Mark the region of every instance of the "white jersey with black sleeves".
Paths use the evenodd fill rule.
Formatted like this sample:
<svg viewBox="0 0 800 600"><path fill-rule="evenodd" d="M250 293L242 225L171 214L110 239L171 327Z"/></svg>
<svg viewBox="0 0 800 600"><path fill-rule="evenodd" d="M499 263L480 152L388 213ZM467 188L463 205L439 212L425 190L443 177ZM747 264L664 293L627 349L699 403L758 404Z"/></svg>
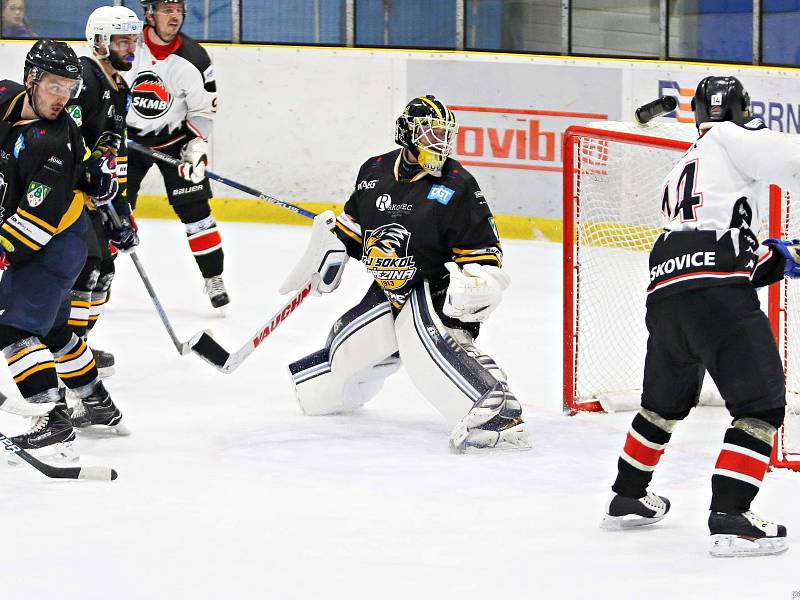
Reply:
<svg viewBox="0 0 800 600"><path fill-rule="evenodd" d="M208 138L212 130L212 124L217 108L217 93L212 63L206 51L194 40L181 33L169 47L157 46L149 42L145 27L145 42L137 52L134 68L124 75L132 93L132 104L128 113L127 122L131 138L152 147L174 142L179 139L197 137Z"/></svg>
<svg viewBox="0 0 800 600"><path fill-rule="evenodd" d="M690 288L747 283L762 285L757 271L775 271L772 251L758 243L764 236L762 230L769 183L797 189L800 172L800 144L788 136L771 131L757 118L742 126L729 121L716 124L694 143L663 181L660 201L664 231L656 240L650 253L650 284L648 288L648 301Z"/></svg>

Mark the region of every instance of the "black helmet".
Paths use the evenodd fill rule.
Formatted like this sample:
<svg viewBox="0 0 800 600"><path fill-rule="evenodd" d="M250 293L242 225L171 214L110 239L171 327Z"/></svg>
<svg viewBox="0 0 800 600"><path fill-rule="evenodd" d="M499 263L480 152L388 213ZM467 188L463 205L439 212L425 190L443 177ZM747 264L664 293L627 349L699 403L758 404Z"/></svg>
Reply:
<svg viewBox="0 0 800 600"><path fill-rule="evenodd" d="M407 149L415 156L424 170L435 176L441 176L442 167L447 157L452 151L454 142L458 129L454 115L443 102L432 95L415 97L406 106L403 112L396 120L395 135L395 142Z"/></svg>
<svg viewBox="0 0 800 600"><path fill-rule="evenodd" d="M703 79L698 85L691 105L694 112L696 126L701 129L711 126L702 124L729 121L742 125L751 119L750 102L750 97L738 79L732 76L710 76Z"/></svg>
<svg viewBox="0 0 800 600"><path fill-rule="evenodd" d="M181 4L183 9L184 16L186 15L187 9L187 0L140 0L140 4L144 13L151 13L155 10L156 6L163 3L172 4Z"/></svg>
<svg viewBox="0 0 800 600"><path fill-rule="evenodd" d="M69 45L63 42L46 39L42 39L37 41L27 54L25 61L24 76L26 81L29 73L34 74L34 82L37 82L44 72L75 80L82 80L82 68L78 57Z"/></svg>

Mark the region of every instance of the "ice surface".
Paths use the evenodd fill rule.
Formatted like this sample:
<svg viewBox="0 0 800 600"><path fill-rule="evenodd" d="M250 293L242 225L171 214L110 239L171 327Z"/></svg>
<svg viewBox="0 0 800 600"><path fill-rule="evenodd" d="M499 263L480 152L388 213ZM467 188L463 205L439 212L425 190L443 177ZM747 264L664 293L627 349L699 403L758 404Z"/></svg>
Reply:
<svg viewBox="0 0 800 600"><path fill-rule="evenodd" d="M662 523L641 531L608 532L598 529L602 511L631 414L561 416L561 352L560 245L535 242L505 242L504 250L513 285L478 341L508 372L511 385L524 406L534 449L529 452L460 456L449 454L445 424L400 371L378 397L353 417L302 417L289 391L284 364L322 346L333 318L357 301L369 281L358 264L349 264L339 291L304 303L233 375L220 374L195 356L177 356L128 257L120 256L110 305L90 343L117 355L117 373L107 384L134 434L126 438L81 437L82 464L110 465L120 472L115 483L49 481L27 466L0 466L0 528L4 549L0 565L0 599L16 599L395 598L789 598L800 589L795 547L779 557L721 560L708 556L707 510L713 466L728 419L723 409L701 408L679 427L655 477L654 491L671 498L674 509ZM305 245L307 228L221 223L227 263L225 279L233 301L224 320L210 307L178 221L142 220L139 254L181 340L208 326L227 349L236 350L283 302L276 289ZM770 472L753 510L787 525L790 535L800 527L800 474ZM27 425L22 418L1 414L0 432L16 434ZM0 390L15 393L6 368L1 368Z"/></svg>

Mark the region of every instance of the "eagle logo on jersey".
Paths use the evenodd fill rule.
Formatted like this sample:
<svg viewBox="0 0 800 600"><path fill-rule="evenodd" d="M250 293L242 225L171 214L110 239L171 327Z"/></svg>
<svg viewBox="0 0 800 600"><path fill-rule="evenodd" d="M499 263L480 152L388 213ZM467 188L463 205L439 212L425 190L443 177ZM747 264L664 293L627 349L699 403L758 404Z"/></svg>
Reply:
<svg viewBox="0 0 800 600"><path fill-rule="evenodd" d="M163 81L159 75L152 71L143 71L138 74L131 88L133 98L132 107L135 112L146 119L156 119L165 115L172 105L173 98L166 88Z"/></svg>
<svg viewBox="0 0 800 600"><path fill-rule="evenodd" d="M390 223L366 232L363 243L363 256L362 261L377 283L385 290L389 291L401 288L415 276L417 269L413 256L408 254L408 250L411 234L404 226L394 223Z"/></svg>

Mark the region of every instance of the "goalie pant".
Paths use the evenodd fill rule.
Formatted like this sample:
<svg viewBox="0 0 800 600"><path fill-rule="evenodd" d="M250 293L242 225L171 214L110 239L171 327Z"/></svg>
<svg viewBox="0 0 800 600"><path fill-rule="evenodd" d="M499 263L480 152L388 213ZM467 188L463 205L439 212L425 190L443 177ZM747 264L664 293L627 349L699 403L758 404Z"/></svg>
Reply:
<svg viewBox="0 0 800 600"><path fill-rule="evenodd" d="M429 285L426 279L415 287L406 303L396 316L384 293L376 283L372 285L361 302L338 319L331 330L324 348L289 365L290 374L301 409L308 415L323 415L350 412L360 407L377 394L386 378L403 366L420 392L445 418L451 430L479 401L501 394L505 395L505 402L499 416L511 419L520 417L519 405L508 388L505 375L492 359L478 350L472 343L472 337L466 330L444 327L431 298Z"/></svg>

